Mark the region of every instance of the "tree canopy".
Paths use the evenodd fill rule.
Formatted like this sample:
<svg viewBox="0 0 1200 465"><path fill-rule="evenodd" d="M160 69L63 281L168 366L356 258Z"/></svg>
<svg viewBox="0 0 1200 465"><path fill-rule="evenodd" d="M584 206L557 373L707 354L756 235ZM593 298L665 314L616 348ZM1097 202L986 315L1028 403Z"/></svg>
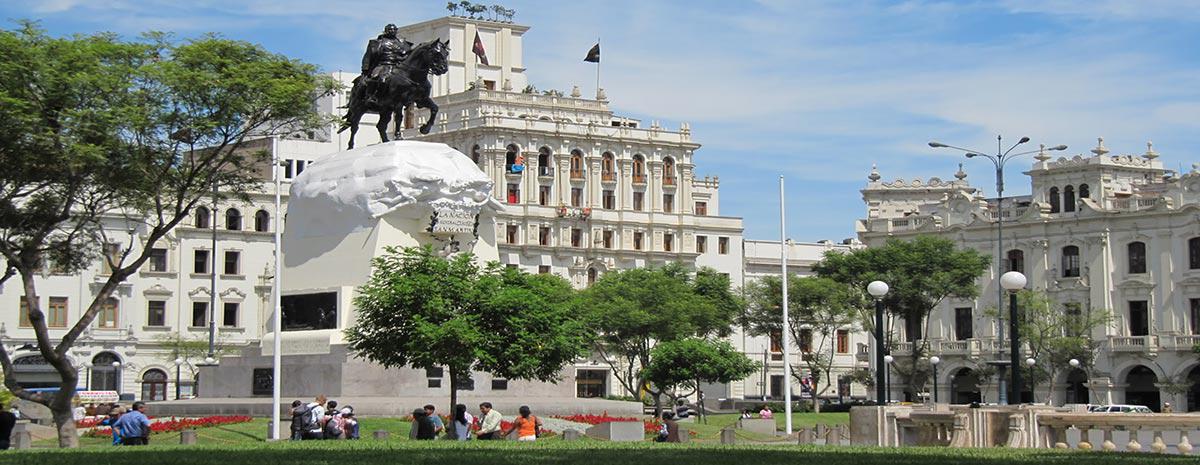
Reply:
<svg viewBox="0 0 1200 465"><path fill-rule="evenodd" d="M645 369L647 380L666 390L697 390L702 383L727 383L743 379L752 374L759 369L758 364L739 352L727 341L692 337L684 339L664 342L657 345L652 351L650 365ZM691 394L675 392L674 398Z"/></svg>
<svg viewBox="0 0 1200 465"><path fill-rule="evenodd" d="M574 291L566 281L554 275L531 275L520 270L503 268L496 263L480 266L472 254L466 253L443 259L430 247L388 248L387 253L374 259L372 275L354 300L358 320L344 332L351 350L357 356L391 368L410 366L421 369L446 367L450 374L451 407L457 402L457 391L474 371L487 372L502 378L557 381L560 370L567 364L587 354L590 333L575 304Z"/></svg>
<svg viewBox="0 0 1200 465"><path fill-rule="evenodd" d="M867 284L875 280L885 281L891 289L883 299L884 306L889 313L904 319L916 333L909 332L908 338L925 342L929 313L948 297L967 299L976 297L979 293L978 279L989 266L990 257L972 249L959 249L951 239L922 235L910 240L889 239L884 245L845 252L830 251L812 268L817 275L846 284L856 291L865 294ZM925 350L924 344L914 344L910 367L896 371L906 378L905 387L913 394L922 390L928 374L918 363ZM860 317L863 328L871 330L874 326L866 306ZM885 332L886 341L876 341L887 347L891 345L889 330Z"/></svg>
<svg viewBox="0 0 1200 465"><path fill-rule="evenodd" d="M662 387L649 385L644 368L650 365L653 350L657 344L694 337L721 336L729 334L735 318L743 307L739 298L731 291L728 277L708 268L701 268L692 275L679 264L669 264L659 268L636 268L606 273L581 295L581 307L587 310L590 325L597 334L595 349L603 355L613 369L615 376L624 388L640 399L644 388L657 398L662 392Z"/></svg>
<svg viewBox="0 0 1200 465"><path fill-rule="evenodd" d="M18 397L47 405L52 410L62 447L78 445L70 405L79 377L65 354L90 325L114 290L149 259L152 247L186 217L197 202L217 188L224 195L242 196L261 181L265 165L261 151L246 150L245 141L319 127L323 124L313 102L336 87L332 79L318 73L316 67L265 50L258 45L211 36L180 42L165 34L152 33L130 42L110 33L53 38L28 21L14 30L0 30L0 131L0 160L6 168L0 172L0 254L7 262L0 284L18 275L39 352L61 377L57 393L35 393L22 390L13 375L9 353L0 348L6 386ZM50 337L36 287L47 265L68 273L92 266L99 259L105 275L78 319L63 334Z"/></svg>
<svg viewBox="0 0 1200 465"><path fill-rule="evenodd" d="M819 412L819 403L815 401L835 382L832 375L837 341L836 337L839 330L852 331L856 329L861 310L867 303L860 292L843 283L822 277L800 277L792 275L788 280L789 334L794 348L803 355L803 362L813 380L814 403ZM776 276L765 276L750 283L745 290L747 309L740 321L750 335L781 335L783 330L782 307L782 280ZM799 382L806 375L800 370L792 370L792 376Z"/></svg>

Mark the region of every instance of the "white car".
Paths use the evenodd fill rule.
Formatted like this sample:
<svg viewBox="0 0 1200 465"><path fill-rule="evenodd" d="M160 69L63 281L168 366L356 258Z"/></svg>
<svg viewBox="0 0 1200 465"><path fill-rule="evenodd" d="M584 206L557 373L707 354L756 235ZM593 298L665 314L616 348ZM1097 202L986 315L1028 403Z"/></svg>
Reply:
<svg viewBox="0 0 1200 465"><path fill-rule="evenodd" d="M1146 406L1134 405L1115 404L1113 405L1090 405L1088 408L1088 412L1095 413L1130 413L1147 414L1154 412Z"/></svg>

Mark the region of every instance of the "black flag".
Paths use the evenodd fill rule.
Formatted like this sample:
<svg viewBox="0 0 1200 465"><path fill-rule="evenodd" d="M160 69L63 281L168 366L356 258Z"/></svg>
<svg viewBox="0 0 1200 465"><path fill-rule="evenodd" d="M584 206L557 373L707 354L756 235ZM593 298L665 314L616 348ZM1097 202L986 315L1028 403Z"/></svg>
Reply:
<svg viewBox="0 0 1200 465"><path fill-rule="evenodd" d="M596 43L588 52L584 60L585 62L600 63L600 44Z"/></svg>

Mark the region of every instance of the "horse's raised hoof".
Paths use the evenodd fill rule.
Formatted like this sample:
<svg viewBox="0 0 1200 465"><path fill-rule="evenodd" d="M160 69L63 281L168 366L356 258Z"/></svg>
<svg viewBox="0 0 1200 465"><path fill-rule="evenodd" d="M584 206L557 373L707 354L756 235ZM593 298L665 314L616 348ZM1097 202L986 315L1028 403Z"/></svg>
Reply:
<svg viewBox="0 0 1200 465"><path fill-rule="evenodd" d="M431 126L427 125L422 125L419 129L420 133L424 135L429 133L431 129Z"/></svg>

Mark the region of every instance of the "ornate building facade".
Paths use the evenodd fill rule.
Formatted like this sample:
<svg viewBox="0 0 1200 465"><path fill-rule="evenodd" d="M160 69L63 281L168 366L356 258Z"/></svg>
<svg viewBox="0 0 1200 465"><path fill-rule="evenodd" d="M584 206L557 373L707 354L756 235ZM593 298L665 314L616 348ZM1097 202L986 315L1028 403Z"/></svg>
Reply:
<svg viewBox="0 0 1200 465"><path fill-rule="evenodd" d="M1041 152L1027 172L1033 195L1005 198L998 212L996 199L986 199L968 183L960 168L954 180L885 181L874 169L862 194L868 215L856 225L860 239L869 247L893 238L908 239L924 233L952 239L961 247L974 249L996 259L996 218L1004 218L1003 269L1021 271L1028 277L1028 288L1044 292L1064 313L1105 312L1110 322L1096 327L1090 336L1100 344L1093 365L1057 367L1058 377L1036 387L1035 399L1056 403L1140 403L1157 410L1169 402L1176 411L1200 411L1200 358L1195 351L1200 339L1200 170L1181 174L1165 169L1150 143L1142 155L1111 154L1101 139L1090 155L1053 159ZM927 338L932 352L944 361L938 371L940 398L962 403L977 399L981 385L995 386L993 380L979 378L977 371L984 362L1006 357L1007 341L997 340L996 320L983 316L984 309L995 308L998 282L994 265L980 278L981 296L974 300L946 299L929 317ZM914 335L898 324L899 342L891 350L897 358L911 357ZM995 392L984 392L982 400L995 402ZM893 384L893 399L905 387Z"/></svg>
<svg viewBox="0 0 1200 465"><path fill-rule="evenodd" d="M414 43L437 38L450 39L449 73L430 77L441 112L428 136L404 128L404 138L446 143L471 157L495 182L494 196L505 206L496 219L501 263L535 273L557 273L582 289L608 271L678 262L690 267L710 266L728 275L735 285L743 280L742 218L721 215L718 177L697 175L695 153L699 149L686 122L674 130L615 115L601 89L594 99L583 98L577 87L571 94L522 92L527 84L521 46L527 26L450 16L403 27L399 34ZM117 291L112 310L99 318L72 356L85 374L81 387L134 393L139 399L174 399L177 384L189 396L195 384L195 359L184 360L177 376L173 349L162 340L174 336L198 340L206 338L213 273L216 277L217 340L234 353L259 347L270 317L274 222L273 186L268 183L249 202L207 205L155 247L163 251ZM328 130L255 141L255 148L273 151L282 161L284 213L290 181L318 158L344 149L349 134ZM49 273L39 285L51 317L70 325L90 301L91 284L105 272L98 266L77 275L60 276ZM0 336L29 373L30 385L48 385L57 377L28 350L20 350L35 337L12 312L0 322ZM582 360L564 378L580 398L620 395L607 361L594 357ZM336 73L348 90L318 101L319 111L338 115L347 101L352 74ZM380 141L368 114L358 135L358 146ZM482 39L490 65L481 64L471 50L476 33ZM430 395L444 393L443 374L430 372L428 385ZM477 390L508 388L482 373L476 381ZM420 125L428 113L422 110L409 117L405 128ZM18 294L5 289L0 299L17 308Z"/></svg>

